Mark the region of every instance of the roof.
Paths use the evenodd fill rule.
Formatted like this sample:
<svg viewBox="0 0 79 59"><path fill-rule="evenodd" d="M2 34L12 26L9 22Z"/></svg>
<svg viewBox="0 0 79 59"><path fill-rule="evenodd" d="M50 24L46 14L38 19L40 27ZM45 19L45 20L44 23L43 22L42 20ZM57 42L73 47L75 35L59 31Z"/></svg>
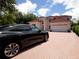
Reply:
<svg viewBox="0 0 79 59"><path fill-rule="evenodd" d="M52 16L44 17L40 17L37 19L30 21L31 22L42 22L42 20L49 20L51 22L70 22L72 20L69 20L73 17L72 16L64 15L62 16Z"/></svg>
<svg viewBox="0 0 79 59"><path fill-rule="evenodd" d="M50 22L70 22L70 19L73 17L69 16L48 16L50 17L46 17L48 18Z"/></svg>

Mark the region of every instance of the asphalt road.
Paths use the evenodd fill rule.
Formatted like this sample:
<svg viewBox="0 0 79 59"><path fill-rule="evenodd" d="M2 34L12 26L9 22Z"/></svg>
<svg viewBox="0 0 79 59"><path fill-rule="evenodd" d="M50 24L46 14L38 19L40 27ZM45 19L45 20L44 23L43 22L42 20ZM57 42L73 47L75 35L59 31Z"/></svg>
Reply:
<svg viewBox="0 0 79 59"><path fill-rule="evenodd" d="M69 33L63 32L49 32L49 38L48 42L45 42L40 44L36 46L26 50L15 57L11 59L79 59L79 37L76 36L73 32Z"/></svg>

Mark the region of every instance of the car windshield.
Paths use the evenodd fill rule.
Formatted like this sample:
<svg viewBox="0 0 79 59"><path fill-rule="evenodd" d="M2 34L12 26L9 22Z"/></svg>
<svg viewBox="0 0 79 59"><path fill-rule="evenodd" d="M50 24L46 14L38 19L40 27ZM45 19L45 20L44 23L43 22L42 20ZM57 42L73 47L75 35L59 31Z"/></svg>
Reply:
<svg viewBox="0 0 79 59"><path fill-rule="evenodd" d="M32 29L36 29L38 27L34 26L31 26Z"/></svg>
<svg viewBox="0 0 79 59"><path fill-rule="evenodd" d="M35 26L31 26L33 32L34 31L39 31L39 28Z"/></svg>

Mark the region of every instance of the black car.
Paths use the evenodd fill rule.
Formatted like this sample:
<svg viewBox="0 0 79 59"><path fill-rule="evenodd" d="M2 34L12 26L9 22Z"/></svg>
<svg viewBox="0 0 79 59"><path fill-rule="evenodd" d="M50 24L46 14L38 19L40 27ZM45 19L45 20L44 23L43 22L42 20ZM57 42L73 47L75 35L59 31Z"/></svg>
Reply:
<svg viewBox="0 0 79 59"><path fill-rule="evenodd" d="M4 30L2 29L4 28L10 26L8 25L0 25L0 31Z"/></svg>
<svg viewBox="0 0 79 59"><path fill-rule="evenodd" d="M20 24L16 25L10 26L4 28L3 31L0 31L0 58L2 56L7 58L11 58L18 54L19 51L25 47L26 47L33 44L38 42L45 41L46 42L47 41L49 37L48 32L41 31L37 28L35 26L35 28L30 26L26 24ZM35 29L35 30L34 31L34 29ZM37 30L36 31L36 29L37 29Z"/></svg>

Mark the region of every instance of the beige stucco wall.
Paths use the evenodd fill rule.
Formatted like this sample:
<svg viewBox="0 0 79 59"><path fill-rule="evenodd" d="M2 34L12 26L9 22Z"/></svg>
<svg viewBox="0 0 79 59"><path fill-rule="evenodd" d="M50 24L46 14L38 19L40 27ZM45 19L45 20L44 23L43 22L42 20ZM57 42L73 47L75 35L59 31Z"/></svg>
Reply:
<svg viewBox="0 0 79 59"><path fill-rule="evenodd" d="M42 17L38 19L44 22L43 23L42 26L43 24L43 30L48 31L49 29L49 19L45 18L47 17Z"/></svg>
<svg viewBox="0 0 79 59"><path fill-rule="evenodd" d="M44 22L43 26L44 24L44 30L49 31L49 21L50 20L47 19L43 20Z"/></svg>

